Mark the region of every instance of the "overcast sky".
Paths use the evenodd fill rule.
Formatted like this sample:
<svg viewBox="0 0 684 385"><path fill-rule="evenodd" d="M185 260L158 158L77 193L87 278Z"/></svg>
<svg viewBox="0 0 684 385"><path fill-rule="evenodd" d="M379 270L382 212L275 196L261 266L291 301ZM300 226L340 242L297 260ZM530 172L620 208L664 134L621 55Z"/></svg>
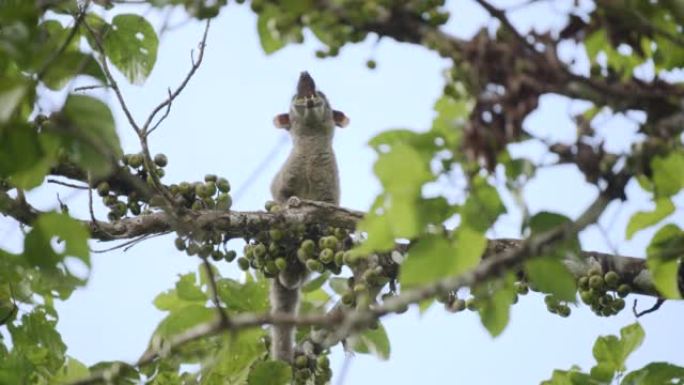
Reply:
<svg viewBox="0 0 684 385"><path fill-rule="evenodd" d="M380 190L372 171L375 156L366 144L376 133L393 128L428 129L434 116L432 106L443 90L443 74L450 62L423 48L370 37L363 43L344 47L337 59L317 60L313 52L322 45L308 34L304 45L290 46L270 56L263 55L256 32L256 19L247 6L230 5L213 21L204 63L184 93L175 102L170 116L150 139L153 153L162 152L168 155L165 182L201 180L205 173L215 173L229 178L236 196L235 210L258 210L269 197L270 180L284 160L290 145L285 133L272 126L272 116L286 111L300 70L308 70L336 108L348 114L352 124L336 133L335 145L341 176L342 206L365 211ZM421 317L414 308L406 314L383 319L392 343L391 360L384 362L370 356L355 355L346 375L345 384L393 383L534 384L550 377L552 370L577 364L587 371L594 363L591 350L595 337L616 332L635 319L629 310L610 318L597 318L585 307L573 308L573 315L566 320L547 312L541 296L529 295L512 308L511 323L501 336L493 340L482 327L475 313L448 314L437 304ZM157 294L174 286L178 274L197 270L198 261L174 250L172 235L149 240L128 250L92 255L93 266L88 286L75 292L69 302L57 304L60 315L59 328L72 356L88 364L104 360L134 361L145 349L149 336L163 315L151 305ZM180 82L190 66L190 52L200 40L203 25L191 21L162 35L156 68L143 86L122 86L133 113L140 120ZM571 166L542 169L524 191L532 214L544 209L575 217L594 199L596 192ZM581 235L584 249L643 257L653 231L644 231L629 241L624 240L625 223L633 212L650 208L649 197L632 182L628 187L629 202L612 204L601 219L603 231L594 226ZM628 368L635 369L650 361L670 361L684 366L684 327L684 304L667 302L658 312L640 320L647 331L645 343L632 357ZM586 108L586 104L551 95L542 98L539 109L525 121L525 128L542 138L572 143L576 134L568 113ZM568 0L549 6L545 2L516 11L511 16L520 30L558 28L563 22ZM489 21L487 15L471 1L451 1L448 5L453 17L445 29L466 39ZM601 116L597 130L605 135L610 150L627 150L634 137L636 116L614 117ZM55 191L69 204L72 213L87 218L87 196L52 186L30 193L29 200L43 210L57 207ZM520 216L509 196L503 196L509 209L490 233L491 237L519 237ZM21 250L21 239L17 224L3 217L0 223L0 244L16 251ZM126 153L139 151L138 142L118 107L114 107L118 129ZM544 161L539 143L514 147L514 154ZM117 11L143 13L159 27L162 17L138 7L117 6ZM40 103L47 111L60 107L64 96L52 93ZM334 349L333 368L338 376L343 357L339 348ZM238 270L224 264L220 267L225 276L240 277ZM364 65L369 58L378 62L373 72ZM577 55L581 68L582 56L570 47L563 55ZM640 298L640 307L651 306L653 298ZM175 23L185 20L182 10L173 14ZM96 92L111 104L115 106L114 96ZM113 245L92 242L93 249L103 249ZM684 202L681 193L675 201L680 208ZM684 222L678 209L679 225ZM244 187L253 174L253 183Z"/></svg>

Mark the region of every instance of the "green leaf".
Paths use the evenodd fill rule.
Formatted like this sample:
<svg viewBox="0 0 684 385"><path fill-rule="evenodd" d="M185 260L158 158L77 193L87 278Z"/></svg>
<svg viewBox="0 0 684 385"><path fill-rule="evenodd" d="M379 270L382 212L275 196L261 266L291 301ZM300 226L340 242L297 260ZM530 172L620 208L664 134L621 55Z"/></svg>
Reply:
<svg viewBox="0 0 684 385"><path fill-rule="evenodd" d="M27 94L28 94L31 84L28 80L21 78L4 78L0 77L0 124L5 123L11 118L15 111L21 104Z"/></svg>
<svg viewBox="0 0 684 385"><path fill-rule="evenodd" d="M451 275L456 276L471 270L479 264L487 246L487 239L483 233L473 230L466 226L461 226L454 231L452 244L454 251L455 267L450 272Z"/></svg>
<svg viewBox="0 0 684 385"><path fill-rule="evenodd" d="M42 78L43 83L49 88L53 90L60 90L65 86L77 75L81 74L90 76L106 84L106 79L102 70L99 64L91 55L87 55L78 51L67 51L54 59Z"/></svg>
<svg viewBox="0 0 684 385"><path fill-rule="evenodd" d="M382 324L378 323L378 327L374 329L368 329L357 335L350 337L349 340L351 348L356 352L364 354L372 354L383 360L389 359L390 353L390 341Z"/></svg>
<svg viewBox="0 0 684 385"><path fill-rule="evenodd" d="M292 367L283 361L263 361L255 364L251 369L248 378L247 385L286 385L291 383L292 379Z"/></svg>
<svg viewBox="0 0 684 385"><path fill-rule="evenodd" d="M176 291L178 298L187 301L195 301L204 302L208 300L208 296L203 292L197 284L196 279L196 275L193 273L186 273L188 274L181 275L179 280L176 284Z"/></svg>
<svg viewBox="0 0 684 385"><path fill-rule="evenodd" d="M658 223L675 211L675 207L671 200L667 198L661 198L655 201L656 205L653 211L641 211L634 214L631 218L627 226L626 235L627 239L631 239L636 232L654 225Z"/></svg>
<svg viewBox="0 0 684 385"><path fill-rule="evenodd" d="M110 28L105 35L104 44L105 52L110 60L132 84L142 84L151 72L156 62L158 45L158 38L153 28L144 17L133 14L121 14L114 17Z"/></svg>
<svg viewBox="0 0 684 385"><path fill-rule="evenodd" d="M455 99L449 96L442 96L436 102L434 108L437 114L433 121L431 131L443 138L447 148L459 148L462 137L463 127L473 106L473 102L467 99Z"/></svg>
<svg viewBox="0 0 684 385"><path fill-rule="evenodd" d="M539 257L529 260L525 265L526 272L531 282L541 291L545 293L550 293L560 300L571 302L576 302L576 281L563 262L557 258L549 257Z"/></svg>
<svg viewBox="0 0 684 385"><path fill-rule="evenodd" d="M655 362L649 364L638 370L633 371L627 374L620 383L622 385L669 385L680 384L684 376L684 368L669 363L659 362Z"/></svg>
<svg viewBox="0 0 684 385"><path fill-rule="evenodd" d="M261 312L268 311L269 307L268 296L268 286L266 280L254 281L249 281L243 284L232 279L225 278L217 281L218 295L221 300L225 303L228 310L236 312Z"/></svg>
<svg viewBox="0 0 684 385"><path fill-rule="evenodd" d="M487 183L485 178L477 177L472 180L471 192L465 202L461 210L461 217L462 223L476 231L484 233L492 226L500 215L506 212L505 208L496 189Z"/></svg>
<svg viewBox="0 0 684 385"><path fill-rule="evenodd" d="M169 338L181 333L195 326L212 321L217 315L216 310L199 304L191 304L186 306L178 311L170 313L167 317L162 320L155 331L155 335L166 338Z"/></svg>
<svg viewBox="0 0 684 385"><path fill-rule="evenodd" d="M326 271L325 273L319 275L315 278L308 281L302 286L301 291L304 293L312 292L322 287L327 281L330 276L330 272Z"/></svg>
<svg viewBox="0 0 684 385"><path fill-rule="evenodd" d="M342 295L349 291L348 280L347 278L335 277L331 277L329 281L330 288L338 295Z"/></svg>
<svg viewBox="0 0 684 385"><path fill-rule="evenodd" d="M386 215L380 215L376 214L374 209L371 209L367 215L358 223L357 227L359 230L367 233L367 239L353 250L361 254L368 253L375 251L384 251L392 249L395 243L395 240L389 220Z"/></svg>
<svg viewBox="0 0 684 385"><path fill-rule="evenodd" d="M68 147L70 157L79 165L92 173L94 177L105 176L110 172L114 160L122 156L119 139L116 133L114 119L111 111L107 105L98 99L89 96L70 94L63 109L63 116L66 121L61 121L55 131L65 138L65 143Z"/></svg>
<svg viewBox="0 0 684 385"><path fill-rule="evenodd" d="M266 354L266 349L262 339L264 332L261 328L252 330L245 330L232 335L226 336L225 342L221 344L221 349L218 354L214 355L216 364L208 368L204 371L202 385L246 384L249 376L251 366Z"/></svg>
<svg viewBox="0 0 684 385"><path fill-rule="evenodd" d="M35 128L25 124L17 124L0 131L0 177L8 177L14 186L26 189L30 189L39 185L49 171L57 155L59 141L47 135L38 134Z"/></svg>
<svg viewBox="0 0 684 385"><path fill-rule="evenodd" d="M79 361L72 357L67 357L66 361L62 368L56 373L55 377L52 377L51 384L68 384L80 379L84 378L90 375L89 368Z"/></svg>
<svg viewBox="0 0 684 385"><path fill-rule="evenodd" d="M665 157L657 156L653 158L651 165L653 172L653 180L655 187L656 197L668 197L673 195L680 191L684 186L684 157L684 153L680 152L672 152Z"/></svg>
<svg viewBox="0 0 684 385"><path fill-rule="evenodd" d="M676 299L681 298L682 293L679 293L677 282L678 278L677 273L679 261L684 253L684 232L677 226L673 224L668 224L659 230L654 236L647 248L647 267L652 275L653 281L660 294L667 298L672 298Z"/></svg>
<svg viewBox="0 0 684 385"><path fill-rule="evenodd" d="M542 382L541 385L599 385L599 383L595 381L588 375L577 370L564 371L560 370L554 370L551 379Z"/></svg>
<svg viewBox="0 0 684 385"><path fill-rule="evenodd" d="M431 283L443 278L453 275L453 272L457 270L459 264L455 257L456 251L452 245L443 237L435 235L431 235L423 238L410 248L406 259L401 265L399 281L403 287L407 288L419 286L427 283Z"/></svg>
<svg viewBox="0 0 684 385"><path fill-rule="evenodd" d="M506 277L487 284L487 288L490 292L487 296L481 297L476 293L479 303L478 310L482 323L493 338L501 334L509 322L510 308L516 296L516 291L513 285L514 277L510 274Z"/></svg>
<svg viewBox="0 0 684 385"><path fill-rule="evenodd" d="M644 338L644 331L638 323L634 323L621 329L621 338L611 335L598 337L593 348L593 354L598 364L592 370L592 376L604 381L608 381L612 379L617 371L620 373L625 371L625 362L630 354L640 346Z"/></svg>
<svg viewBox="0 0 684 385"><path fill-rule="evenodd" d="M279 33L275 28L276 18L279 14L277 7L266 7L259 15L257 23L257 28L262 48L266 54L271 54L285 46L285 43L282 39Z"/></svg>
<svg viewBox="0 0 684 385"><path fill-rule="evenodd" d="M89 238L89 232L81 223L65 214L53 212L43 214L34 222L33 227L25 238L24 247L24 254L26 258L32 265L44 268L53 268L67 256L71 256L76 257L84 262L88 266L90 266L89 253L87 242ZM64 244L64 252L59 252L55 251L51 243L54 237L56 242Z"/></svg>
<svg viewBox="0 0 684 385"><path fill-rule="evenodd" d="M393 146L389 152L380 155L374 167L375 172L389 196L387 202L390 206L386 208L386 215L394 237L412 238L421 231L416 202L420 195L422 186L433 178L428 166L428 162L423 159L417 150L406 144L400 143Z"/></svg>

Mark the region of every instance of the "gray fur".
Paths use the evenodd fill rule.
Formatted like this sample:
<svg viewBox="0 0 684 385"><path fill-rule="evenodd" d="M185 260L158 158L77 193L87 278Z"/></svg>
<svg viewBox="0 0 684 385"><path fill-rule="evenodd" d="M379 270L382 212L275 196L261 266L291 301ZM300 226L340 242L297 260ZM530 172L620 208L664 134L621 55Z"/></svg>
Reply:
<svg viewBox="0 0 684 385"><path fill-rule="evenodd" d="M338 170L332 146L335 124L331 107L323 94L315 90L313 80L304 72L300 78L300 86L304 80L311 83L305 84L304 91L298 86L298 94L293 98L289 113L289 124L287 128L293 140L293 148L285 163L272 181L271 192L274 200L282 204L293 196L304 199L322 201L339 205L340 194ZM307 270L293 266L280 273L279 278L273 280L271 286L271 309L273 313L297 313L299 300L299 288L306 278ZM271 355L273 359L291 362L293 358L294 326L276 325L271 328Z"/></svg>

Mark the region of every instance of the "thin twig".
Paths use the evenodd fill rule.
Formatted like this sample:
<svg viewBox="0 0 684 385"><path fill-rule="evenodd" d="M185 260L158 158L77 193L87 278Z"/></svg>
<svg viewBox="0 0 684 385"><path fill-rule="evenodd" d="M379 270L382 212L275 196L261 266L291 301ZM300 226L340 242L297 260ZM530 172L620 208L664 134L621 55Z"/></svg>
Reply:
<svg viewBox="0 0 684 385"><path fill-rule="evenodd" d="M89 90L103 88L110 88L110 85L106 84L102 84L104 85L92 85L75 87L73 91L78 92L88 91Z"/></svg>
<svg viewBox="0 0 684 385"><path fill-rule="evenodd" d="M199 52L197 60L195 62L191 51L191 61L192 65L190 70L184 79L174 92L170 93L167 99L154 108L152 112L151 112L143 126L143 130L142 131L145 136L149 135L158 125L158 123L154 125L152 129L149 129L152 122L156 116L162 109L170 107L171 104L176 97L182 92L201 64L203 59L210 25L210 20L207 20L202 38L199 44Z"/></svg>
<svg viewBox="0 0 684 385"><path fill-rule="evenodd" d="M203 264L209 283L209 287L213 302L216 308L223 327L228 328L230 327L231 322L225 310L221 305L221 302L218 296L218 290L214 273L211 265L207 257L203 257L202 260Z"/></svg>
<svg viewBox="0 0 684 385"><path fill-rule="evenodd" d="M638 318L642 316L656 311L665 303L665 299L663 298L658 298L652 307L649 308L645 310L638 312L637 311L637 299L634 299L632 310L636 318Z"/></svg>
<svg viewBox="0 0 684 385"><path fill-rule="evenodd" d="M49 178L48 180L47 178L47 183L55 184L60 185L71 188L77 189L84 190L88 189L88 186L78 185Z"/></svg>

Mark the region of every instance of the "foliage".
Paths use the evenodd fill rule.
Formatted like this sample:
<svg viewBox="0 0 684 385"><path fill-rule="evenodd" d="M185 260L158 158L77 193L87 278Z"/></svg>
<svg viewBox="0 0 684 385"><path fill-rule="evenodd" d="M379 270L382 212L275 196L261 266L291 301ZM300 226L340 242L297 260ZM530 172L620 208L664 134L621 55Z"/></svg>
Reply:
<svg viewBox="0 0 684 385"><path fill-rule="evenodd" d="M494 34L483 30L468 41L449 36L440 29L450 18L443 1L285 1L253 0L249 5L258 16L256 28L263 50L269 54L302 41L308 29L326 48L315 53L319 57L335 57L344 45L363 41L370 33L424 46L453 61L445 77L444 93L434 104L436 116L429 130L392 129L377 136L368 143L378 154L373 169L383 189L357 227L306 222L287 228L273 221L231 232L191 225L200 216L229 212L232 202L228 179L209 174L201 181L164 185L165 154L150 155L147 136L162 121L153 110L144 126L128 118L140 141L140 153L123 155L110 106L98 99L72 90L74 78L84 76L114 92L126 112L125 100L109 70L112 65L131 83L142 85L156 65L159 37L145 17L128 12L108 18L102 10L120 7L117 0L57 0L49 2L10 0L0 2L0 211L27 225L23 252L16 254L0 248L0 323L12 341L0 340L0 384L64 384L90 377L90 383L205 384L324 384L333 376L327 356L331 347L344 342L347 349L389 359L390 339L378 319L417 303L423 311L439 301L450 311L474 310L493 337L505 331L511 306L531 289L547 294L544 301L551 312L567 318L578 295L598 316L611 316L625 308L623 297L633 292L673 299L681 298L684 285L684 232L665 220L677 210L672 198L684 188L682 85L664 80L671 71L684 68L683 9L680 1L598 1L590 12L574 7L558 36L531 32L525 37L511 27L505 13L482 1L477 2L502 24ZM158 295L153 304L167 314L151 337L147 353L137 363L103 362L87 367L71 356L57 331L54 299L65 300L88 280L68 268L74 259L90 269L89 239L131 238L126 225L147 218L166 218L164 231L176 231L176 248L199 259L200 272L181 275L175 287ZM523 120L537 108L541 96L552 92L591 103L591 107L575 117L578 133L575 144L545 143L559 164L573 164L600 192L596 203L575 221L553 212L526 215L521 232L528 238L510 251L490 251L487 233L506 210L501 194L517 196L541 165L509 153L510 145L540 139L523 130ZM584 261L577 233L598 219L609 201L627 198L624 187L633 179L652 196L653 210L634 213L626 229L627 238L646 228L658 226L646 252L651 286L635 281L635 272L600 260ZM597 363L587 374L577 368L555 372L545 384L662 384L684 379L684 368L657 362L628 373L624 363L645 337L640 325L623 327L620 336L598 337L593 350ZM96 191L110 211L107 224L73 218L64 206L60 212L41 212L31 207L24 193L44 184L50 174L81 181ZM591 123L600 112L615 115L632 110L644 112L639 141L625 154L608 153ZM284 321L269 313L268 282L286 269L308 270L313 277L303 288L300 318ZM296 322L299 353L292 364L269 360L269 340L262 326L278 322ZM183 7L190 17L203 21L218 16L228 1L149 0L151 8ZM563 42L572 42L585 51L591 65L586 76L575 72L555 52ZM39 107L44 88L66 93L64 105L47 117ZM462 194L462 200L448 199L444 191L429 196L425 191L454 175L462 176L466 184L445 188ZM234 263L247 272L244 280L221 277L209 261ZM169 107L202 62L199 57L184 82L161 107ZM240 253L225 246L234 237L248 242ZM289 209L270 203L268 216L277 217ZM651 64L655 77L645 80L638 70ZM567 268L575 263L584 263L581 273ZM197 364L195 371L186 372L188 364Z"/></svg>

